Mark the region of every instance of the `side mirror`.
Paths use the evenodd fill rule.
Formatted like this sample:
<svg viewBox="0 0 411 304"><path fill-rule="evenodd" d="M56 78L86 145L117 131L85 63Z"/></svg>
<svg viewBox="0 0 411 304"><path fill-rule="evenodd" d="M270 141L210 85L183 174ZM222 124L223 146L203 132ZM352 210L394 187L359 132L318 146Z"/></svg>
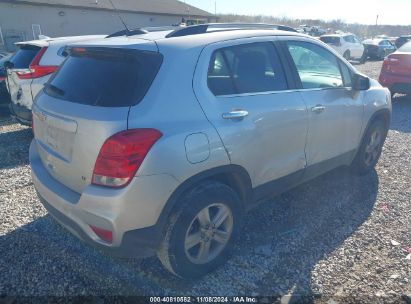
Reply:
<svg viewBox="0 0 411 304"><path fill-rule="evenodd" d="M5 63L4 61L4 65L3 63L5 69L13 69L14 67L14 63L10 61L6 61Z"/></svg>
<svg viewBox="0 0 411 304"><path fill-rule="evenodd" d="M359 74L355 74L353 75L352 84L352 88L355 90L360 90L358 91L364 90L368 90L370 87L370 79L366 76Z"/></svg>

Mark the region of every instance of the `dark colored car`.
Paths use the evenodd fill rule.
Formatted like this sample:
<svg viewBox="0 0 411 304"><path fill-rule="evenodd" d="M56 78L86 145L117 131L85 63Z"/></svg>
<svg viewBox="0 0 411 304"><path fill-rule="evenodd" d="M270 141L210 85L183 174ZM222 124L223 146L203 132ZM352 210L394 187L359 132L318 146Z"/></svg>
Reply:
<svg viewBox="0 0 411 304"><path fill-rule="evenodd" d="M405 36L400 36L400 37L396 39L395 44L397 48L399 48L409 41L411 41L411 35L403 35Z"/></svg>
<svg viewBox="0 0 411 304"><path fill-rule="evenodd" d="M8 56L1 57L0 60L0 116L2 116L8 112L8 108L7 106L10 102L10 96L7 89L6 82L6 70L4 67L4 63L9 60L11 59L12 55L6 55Z"/></svg>
<svg viewBox="0 0 411 304"><path fill-rule="evenodd" d="M411 41L405 44L394 53L387 56L384 61L379 80L382 85L390 89L392 96L396 93L411 94Z"/></svg>
<svg viewBox="0 0 411 304"><path fill-rule="evenodd" d="M363 44L365 49L365 53L367 58L376 59L378 59L382 60L388 55L396 51L396 46L391 43L388 39L368 39L364 41L363 40Z"/></svg>

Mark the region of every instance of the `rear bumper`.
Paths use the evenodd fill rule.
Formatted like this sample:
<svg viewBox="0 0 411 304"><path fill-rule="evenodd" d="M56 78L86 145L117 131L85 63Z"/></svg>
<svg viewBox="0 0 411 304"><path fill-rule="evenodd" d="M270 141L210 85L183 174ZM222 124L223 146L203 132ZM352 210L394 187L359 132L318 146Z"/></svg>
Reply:
<svg viewBox="0 0 411 304"><path fill-rule="evenodd" d="M69 231L83 241L112 255L122 257L147 257L155 254L162 240L163 227L157 221L162 208L155 202L149 201L148 196L160 200L164 195L164 205L167 200L171 190L169 187L177 186L174 180L165 176L136 177L129 186L124 189L118 190L107 189L102 187L90 186L91 190L85 189L82 194L76 193L59 182L50 175L44 166L38 154L35 139L30 145L30 161L34 186L43 205L55 219ZM113 235L113 243L109 244L99 238L89 226L93 226L112 231ZM137 188L141 195L137 196L133 189ZM124 194L131 191L131 197Z"/></svg>
<svg viewBox="0 0 411 304"><path fill-rule="evenodd" d="M119 247L111 247L105 246L96 242L74 221L54 207L49 203L37 192L39 199L50 215L60 224L78 238L90 246L99 249L112 256L124 258L140 258L149 257L155 255L160 239L158 242L153 242L153 240L159 239L160 231L155 227L130 231L124 233L123 239Z"/></svg>
<svg viewBox="0 0 411 304"><path fill-rule="evenodd" d="M32 120L32 111L29 109L23 106L10 102L9 107L10 115L14 118L20 123L27 126L31 126Z"/></svg>
<svg viewBox="0 0 411 304"><path fill-rule="evenodd" d="M405 76L392 74L384 72L382 72L380 76L379 81L383 86L389 88L392 92L406 94L411 94L411 76Z"/></svg>

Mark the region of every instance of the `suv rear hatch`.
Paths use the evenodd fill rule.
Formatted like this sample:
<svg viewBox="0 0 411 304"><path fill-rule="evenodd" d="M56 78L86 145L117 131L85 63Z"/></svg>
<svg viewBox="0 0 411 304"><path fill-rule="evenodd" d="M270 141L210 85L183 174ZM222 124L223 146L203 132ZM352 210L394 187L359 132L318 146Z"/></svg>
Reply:
<svg viewBox="0 0 411 304"><path fill-rule="evenodd" d="M19 47L15 54L10 61L13 63L13 68L8 70L7 81L7 86L12 100L15 104L19 104L23 106L30 107L32 103L33 98L30 87L32 81L33 80L25 77L21 77L21 75L29 75L30 71L30 65L43 47L39 45L29 44L18 44Z"/></svg>
<svg viewBox="0 0 411 304"><path fill-rule="evenodd" d="M127 129L127 124L129 108L142 100L150 87L162 63L162 57L159 53L155 44L151 42L151 51L147 51L147 40L143 50L129 49L110 47L74 47L69 50L70 55L45 86L44 92L39 94L33 108L33 119L35 138L39 154L44 166L53 177L71 189L79 193L91 183L94 166L100 150L106 139L116 133Z"/></svg>

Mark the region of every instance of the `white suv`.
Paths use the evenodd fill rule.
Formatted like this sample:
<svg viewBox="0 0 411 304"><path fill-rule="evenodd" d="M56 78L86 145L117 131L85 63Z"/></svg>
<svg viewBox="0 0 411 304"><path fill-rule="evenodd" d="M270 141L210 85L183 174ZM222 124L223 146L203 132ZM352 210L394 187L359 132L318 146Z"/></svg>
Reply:
<svg viewBox="0 0 411 304"><path fill-rule="evenodd" d="M339 166L351 166L355 172L366 173L373 169L379 158L389 126L391 114L391 94L376 81L359 74L354 67L329 47L316 39L293 32L273 30L211 30L207 24L177 30L103 39L71 46L68 57L37 97L33 110L34 137L30 149L30 161L34 185L43 204L56 219L71 232L88 243L118 255L130 257L157 255L165 267L177 276L189 278L201 276L222 264L232 251L235 240L242 235L241 228L246 212L267 196L280 193Z"/></svg>
<svg viewBox="0 0 411 304"><path fill-rule="evenodd" d="M364 52L364 46L355 35L351 34L332 34L328 35L324 35L320 37L320 40L334 48L334 49L346 59L348 60L352 59L356 59L361 61L365 61Z"/></svg>
<svg viewBox="0 0 411 304"><path fill-rule="evenodd" d="M39 40L29 41L16 43L18 49L6 66L8 68L7 73L6 85L11 97L10 109L11 115L17 119L21 123L27 125L31 125L31 112L33 100L39 91L42 90L44 85L48 80L53 72L55 72L66 56L64 50L67 45L71 43L93 39L100 39L106 36L101 35L95 35L93 36L80 36L53 38L47 38Z"/></svg>

